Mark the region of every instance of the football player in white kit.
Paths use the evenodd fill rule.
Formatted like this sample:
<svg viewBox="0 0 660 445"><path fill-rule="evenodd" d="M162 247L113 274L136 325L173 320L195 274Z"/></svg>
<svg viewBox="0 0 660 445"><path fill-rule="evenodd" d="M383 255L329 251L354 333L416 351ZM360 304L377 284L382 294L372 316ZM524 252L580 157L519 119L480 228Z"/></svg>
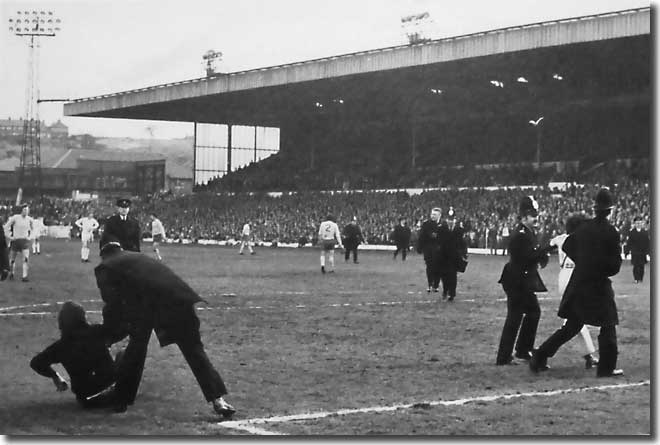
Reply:
<svg viewBox="0 0 660 445"><path fill-rule="evenodd" d="M241 237L241 241L240 245L239 254L242 255L245 246L247 246L250 252L253 256L255 253L251 244L251 230L250 223L246 222L242 228Z"/></svg>
<svg viewBox="0 0 660 445"><path fill-rule="evenodd" d="M322 273L326 273L326 256L329 264L329 273L334 272L334 250L336 244L343 250L343 245L342 243L339 229L332 215L328 215L323 222L321 222L318 233L318 242L321 248L320 260L321 270Z"/></svg>
<svg viewBox="0 0 660 445"><path fill-rule="evenodd" d="M91 210L86 217L83 217L75 221L75 225L80 228L81 232L81 240L82 244L81 251L81 262L89 262L89 251L90 253L89 245L94 241L94 237L93 233L99 226L99 222L94 218L94 214Z"/></svg>
<svg viewBox="0 0 660 445"><path fill-rule="evenodd" d="M33 218L33 222L32 245L32 254L40 255L40 238L45 230L45 226L43 221L43 217L39 217L37 218Z"/></svg>
<svg viewBox="0 0 660 445"><path fill-rule="evenodd" d="M29 206L26 204L20 206L20 213L11 216L4 226L4 229L10 240L10 268L9 279L14 280L14 267L17 254L20 252L23 258L22 273L22 281L27 282L28 278L30 245L29 240L33 231L33 220L29 215Z"/></svg>
<svg viewBox="0 0 660 445"><path fill-rule="evenodd" d="M165 239L166 234L164 226L155 213L150 213L151 225L151 230L153 242L153 250L155 253L158 260L163 260L160 254L159 247L160 243Z"/></svg>
<svg viewBox="0 0 660 445"><path fill-rule="evenodd" d="M585 216L579 214L575 214L569 216L566 222L566 233L557 236L551 239L549 244L558 246L558 255L560 267L560 271L558 277L558 283L559 295L563 296L574 269L575 265L562 249L564 242L570 234L574 232L581 223L585 220ZM585 367L590 370L594 365L598 364L598 359L593 356L595 349L590 333L586 325L584 325L579 333L584 343L584 351L587 353L583 356L585 360Z"/></svg>

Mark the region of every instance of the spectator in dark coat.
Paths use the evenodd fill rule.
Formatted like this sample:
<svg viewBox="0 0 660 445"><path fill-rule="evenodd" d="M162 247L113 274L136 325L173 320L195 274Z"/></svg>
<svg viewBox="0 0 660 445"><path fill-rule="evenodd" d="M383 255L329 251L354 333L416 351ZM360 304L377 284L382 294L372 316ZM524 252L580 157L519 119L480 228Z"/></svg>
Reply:
<svg viewBox="0 0 660 445"><path fill-rule="evenodd" d="M457 224L455 212L452 207L448 212L447 223L448 233L446 241L442 247L441 276L443 291L443 298L449 301L453 301L456 295L457 281L457 272L466 270L461 267L461 263L467 260L467 249L462 228Z"/></svg>
<svg viewBox="0 0 660 445"><path fill-rule="evenodd" d="M161 347L176 343L190 367L198 382L207 401L212 402L214 410L225 417L231 416L236 410L222 398L227 392L224 382L209 360L201 341L199 329L200 323L193 305L203 300L192 288L160 261L139 253L123 251L117 239L104 234L101 252L102 262L95 269L96 280L104 303L103 312L103 326L110 343L115 343L128 335L129 339L124 356L118 368L115 392L115 411L122 412L135 400L142 375L151 331L155 331Z"/></svg>
<svg viewBox="0 0 660 445"><path fill-rule="evenodd" d="M393 259L396 259L398 253L401 252L401 256L403 261L405 261L410 244L411 236L411 230L407 225L406 218L400 218L399 223L394 229L392 235L392 240L396 247L393 257Z"/></svg>
<svg viewBox="0 0 660 445"><path fill-rule="evenodd" d="M343 234L343 243L345 251L345 261L348 262L352 252L353 255L353 262L357 264L358 262L358 245L363 242L363 238L361 230L357 223L357 217L353 217L353 220L349 224L344 227Z"/></svg>
<svg viewBox="0 0 660 445"><path fill-rule="evenodd" d="M61 338L53 343L33 358L30 363L31 368L39 374L52 380L58 391L65 391L68 387L66 380L53 369L52 365L56 363L62 364L69 376L71 383L71 389L79 403L84 407L89 408L102 406L104 402L111 402L108 398L95 397L113 385L115 381L115 363L112 358L105 343L104 331L101 325L91 325L87 323L84 309L79 305L72 302L65 302L58 315L58 324L61 334Z"/></svg>
<svg viewBox="0 0 660 445"><path fill-rule="evenodd" d="M514 363L513 351L515 342L515 358L530 360L541 312L535 292L546 292L547 290L537 270L537 266L545 267L548 262L550 248L542 248L538 245L534 229L537 223L538 213L538 204L533 196L525 196L519 204L519 213L520 223L511 236L509 248L509 261L505 266L499 280L507 296L507 313L498 350L496 361L496 365L506 365Z"/></svg>
<svg viewBox="0 0 660 445"><path fill-rule="evenodd" d="M140 226L137 220L129 216L131 201L127 199L120 199L116 201L117 209L117 213L106 220L103 232L105 234L114 236L120 243L123 250L138 252L140 251Z"/></svg>
<svg viewBox="0 0 660 445"><path fill-rule="evenodd" d="M648 233L644 228L644 220L639 216L634 217L634 227L630 232L624 250L625 255L631 255L631 261L633 268L633 276L635 283L639 283L643 281L645 269L645 265L647 261L647 256L650 251L650 242Z"/></svg>
<svg viewBox="0 0 660 445"><path fill-rule="evenodd" d="M9 251L4 231L1 226L3 225L0 223L0 281L6 280L9 275L9 262L8 251Z"/></svg>
<svg viewBox="0 0 660 445"><path fill-rule="evenodd" d="M604 188L600 190L596 196L594 205L595 217L584 223L564 241L563 250L575 263L575 267L561 301L558 316L567 319L565 324L545 341L534 354L529 364L532 371L537 372L547 369L547 358L553 356L561 346L578 334L584 324L600 326L598 340L600 357L597 367L597 377L623 376L623 371L616 368L618 351L617 347L616 330L618 315L610 278L618 273L622 262L621 255L620 237L617 231L608 220L613 204L613 199L609 190Z"/></svg>
<svg viewBox="0 0 660 445"><path fill-rule="evenodd" d="M428 287L426 292L439 292L439 286L441 274L442 260L442 244L446 241L448 233L447 227L442 224L440 220L441 214L441 209L436 207L431 210L430 219L424 221L419 232L417 251L419 253L423 253L424 259L426 266L426 272Z"/></svg>

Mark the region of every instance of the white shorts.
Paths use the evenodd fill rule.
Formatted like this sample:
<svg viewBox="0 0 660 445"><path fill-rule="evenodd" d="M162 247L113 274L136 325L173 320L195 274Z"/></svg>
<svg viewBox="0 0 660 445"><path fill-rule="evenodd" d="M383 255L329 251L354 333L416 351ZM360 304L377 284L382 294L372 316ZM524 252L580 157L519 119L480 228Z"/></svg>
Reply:
<svg viewBox="0 0 660 445"><path fill-rule="evenodd" d="M88 243L93 241L94 239L93 233L82 233L81 236L81 241L84 243Z"/></svg>
<svg viewBox="0 0 660 445"><path fill-rule="evenodd" d="M333 250L335 247L336 243L334 239L332 240L321 240L321 245L322 249L326 251Z"/></svg>

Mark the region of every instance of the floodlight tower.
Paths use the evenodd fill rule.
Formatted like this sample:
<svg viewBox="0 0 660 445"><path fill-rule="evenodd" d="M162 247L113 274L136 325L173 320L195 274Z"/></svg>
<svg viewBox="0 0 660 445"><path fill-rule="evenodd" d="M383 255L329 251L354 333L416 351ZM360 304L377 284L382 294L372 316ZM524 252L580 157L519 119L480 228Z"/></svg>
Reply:
<svg viewBox="0 0 660 445"><path fill-rule="evenodd" d="M20 195L23 189L31 189L41 197L42 191L41 163L40 154L40 122L38 105L39 95L39 59L40 37L54 37L60 30L61 20L54 15L52 11L38 10L18 10L15 15L9 18L9 31L20 37L29 37L28 67L25 100L25 112L23 124L23 132L21 142L21 152L18 183Z"/></svg>
<svg viewBox="0 0 660 445"><path fill-rule="evenodd" d="M206 74L208 78L216 74L216 61L221 61L223 54L222 52L212 50L208 50L202 57L206 64Z"/></svg>

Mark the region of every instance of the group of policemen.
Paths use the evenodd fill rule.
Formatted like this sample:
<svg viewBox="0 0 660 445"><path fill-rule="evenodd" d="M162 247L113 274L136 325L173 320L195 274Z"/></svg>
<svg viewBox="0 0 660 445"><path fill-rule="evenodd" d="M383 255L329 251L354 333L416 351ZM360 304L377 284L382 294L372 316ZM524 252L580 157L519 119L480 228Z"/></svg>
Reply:
<svg viewBox="0 0 660 445"><path fill-rule="evenodd" d="M610 277L618 274L622 262L620 235L609 219L614 203L611 192L604 187L596 195L593 208L594 217L583 222L563 243L562 249L575 265L561 300L558 315L567 321L535 350L533 347L541 311L535 293L547 290L537 270L547 265L551 246L539 246L534 232L538 216L538 204L533 197L524 197L519 206L519 223L512 235L509 246L509 260L503 270L499 281L507 295L507 314L500 340L496 361L497 366L515 364L514 358L526 360L531 370L536 373L549 369L547 360L555 354L561 346L577 335L585 324L601 327L598 339L600 357L597 366L597 377L623 376L623 371L616 368L618 354L616 332L618 321L617 309Z"/></svg>
<svg viewBox="0 0 660 445"><path fill-rule="evenodd" d="M439 292L440 283L442 283L442 298L453 302L456 295L457 279L457 272L464 272L467 265L467 247L461 227L457 224L455 211L450 207L445 221L441 221L441 208L432 208L430 219L426 220L420 228L417 245L417 252L423 255L426 267L426 274L428 286L427 292Z"/></svg>

